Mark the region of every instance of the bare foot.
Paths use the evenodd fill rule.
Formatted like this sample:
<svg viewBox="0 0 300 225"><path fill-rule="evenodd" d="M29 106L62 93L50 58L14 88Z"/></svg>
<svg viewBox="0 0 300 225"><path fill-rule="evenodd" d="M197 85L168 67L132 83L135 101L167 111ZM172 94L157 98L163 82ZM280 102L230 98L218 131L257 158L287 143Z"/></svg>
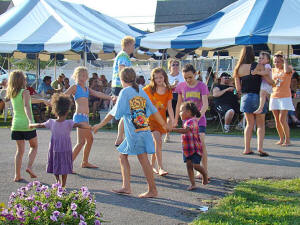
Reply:
<svg viewBox="0 0 300 225"><path fill-rule="evenodd" d="M274 144L281 145L283 144L283 141L279 140L281 141L279 141Z"/></svg>
<svg viewBox="0 0 300 225"><path fill-rule="evenodd" d="M264 109L259 109L261 108L258 109L252 113L256 114L261 114L263 110Z"/></svg>
<svg viewBox="0 0 300 225"><path fill-rule="evenodd" d="M131 190L129 189L124 188L117 190L113 189L112 191L115 193L119 194L123 194L127 195L131 194Z"/></svg>
<svg viewBox="0 0 300 225"><path fill-rule="evenodd" d="M26 171L30 176L32 178L37 178L37 177L33 172L31 169L27 168Z"/></svg>
<svg viewBox="0 0 300 225"><path fill-rule="evenodd" d="M162 169L159 169L159 174L160 176L164 176L168 174L168 172Z"/></svg>
<svg viewBox="0 0 300 225"><path fill-rule="evenodd" d="M202 175L200 174L198 174L196 175L195 176L196 179L201 179L202 181ZM210 183L210 179L212 178L208 177L207 176L208 183Z"/></svg>
<svg viewBox="0 0 300 225"><path fill-rule="evenodd" d="M84 168L100 168L97 166L92 164L87 162L88 163L81 163L81 167Z"/></svg>
<svg viewBox="0 0 300 225"><path fill-rule="evenodd" d="M197 188L196 185L191 185L186 189L189 191L193 190Z"/></svg>
<svg viewBox="0 0 300 225"><path fill-rule="evenodd" d="M157 197L158 194L156 190L154 191L150 191L143 193L137 196L140 198L153 198Z"/></svg>
<svg viewBox="0 0 300 225"><path fill-rule="evenodd" d="M208 184L208 177L206 173L202 175L202 184L204 185Z"/></svg>
<svg viewBox="0 0 300 225"><path fill-rule="evenodd" d="M153 173L158 174L159 174L156 168L153 168Z"/></svg>
<svg viewBox="0 0 300 225"><path fill-rule="evenodd" d="M21 177L15 177L14 180L14 182L20 182L25 180Z"/></svg>
<svg viewBox="0 0 300 225"><path fill-rule="evenodd" d="M287 147L293 144L290 143L292 142L284 142L286 143L282 143L281 146L283 147Z"/></svg>

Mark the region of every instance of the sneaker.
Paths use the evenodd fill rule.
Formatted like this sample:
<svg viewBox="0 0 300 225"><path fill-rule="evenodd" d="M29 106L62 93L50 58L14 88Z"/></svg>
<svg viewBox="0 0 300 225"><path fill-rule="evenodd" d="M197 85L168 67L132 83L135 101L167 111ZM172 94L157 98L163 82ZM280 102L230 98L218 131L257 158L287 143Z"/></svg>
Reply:
<svg viewBox="0 0 300 225"><path fill-rule="evenodd" d="M240 131L244 130L242 123L240 123L236 125L235 129Z"/></svg>
<svg viewBox="0 0 300 225"><path fill-rule="evenodd" d="M230 129L228 127L224 127L224 131L225 133L229 133Z"/></svg>

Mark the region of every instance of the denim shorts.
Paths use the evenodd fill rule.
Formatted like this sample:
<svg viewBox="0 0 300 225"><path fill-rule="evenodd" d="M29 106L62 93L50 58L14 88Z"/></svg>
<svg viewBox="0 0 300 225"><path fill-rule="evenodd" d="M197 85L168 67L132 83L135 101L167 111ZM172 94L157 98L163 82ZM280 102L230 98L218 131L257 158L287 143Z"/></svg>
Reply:
<svg viewBox="0 0 300 225"><path fill-rule="evenodd" d="M247 93L242 95L240 105L240 111L246 113L252 113L258 109L260 100L258 99L260 98L259 94L253 93ZM263 114L267 113L267 102L266 100L262 113Z"/></svg>
<svg viewBox="0 0 300 225"><path fill-rule="evenodd" d="M75 113L73 116L73 120L75 123L86 122L88 123L89 122L89 118L88 115L80 113Z"/></svg>
<svg viewBox="0 0 300 225"><path fill-rule="evenodd" d="M199 133L206 133L206 127L204 126L199 126Z"/></svg>
<svg viewBox="0 0 300 225"><path fill-rule="evenodd" d="M183 154L183 161L186 163L187 160L191 160L193 164L200 164L201 160L201 158L202 158L199 154L195 153L191 156L187 157Z"/></svg>

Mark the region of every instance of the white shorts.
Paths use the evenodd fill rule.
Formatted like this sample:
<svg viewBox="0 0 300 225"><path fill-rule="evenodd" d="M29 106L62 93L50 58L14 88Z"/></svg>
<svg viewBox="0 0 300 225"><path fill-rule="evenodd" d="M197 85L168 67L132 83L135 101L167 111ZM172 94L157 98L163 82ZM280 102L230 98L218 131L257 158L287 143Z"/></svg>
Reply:
<svg viewBox="0 0 300 225"><path fill-rule="evenodd" d="M272 92L272 86L268 84L265 80L262 80L260 88L260 90L264 90L265 91L269 94L273 93Z"/></svg>
<svg viewBox="0 0 300 225"><path fill-rule="evenodd" d="M295 111L291 96L286 98L270 98L269 109L270 111L275 110L282 110Z"/></svg>

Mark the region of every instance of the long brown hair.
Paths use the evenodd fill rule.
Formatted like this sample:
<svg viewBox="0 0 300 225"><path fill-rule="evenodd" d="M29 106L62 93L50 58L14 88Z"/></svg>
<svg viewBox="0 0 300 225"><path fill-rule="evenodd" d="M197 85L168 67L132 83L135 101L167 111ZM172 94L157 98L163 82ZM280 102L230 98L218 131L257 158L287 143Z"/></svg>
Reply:
<svg viewBox="0 0 300 225"><path fill-rule="evenodd" d="M16 97L21 90L25 88L25 77L24 73L20 70L15 70L11 72L9 77L7 90L6 97L6 98L11 99Z"/></svg>
<svg viewBox="0 0 300 225"><path fill-rule="evenodd" d="M236 77L239 69L242 64L252 64L254 62L255 58L254 51L252 46L244 46L241 51L240 57L238 62L234 70L233 77Z"/></svg>
<svg viewBox="0 0 300 225"><path fill-rule="evenodd" d="M121 80L122 80L126 83L132 84L131 85L137 92L139 92L139 87L137 83L136 82L136 74L133 68L129 67L126 67L121 71L120 76Z"/></svg>
<svg viewBox="0 0 300 225"><path fill-rule="evenodd" d="M159 67L155 68L154 68L151 73L150 79L150 83L149 84L152 95L156 92L157 85L156 84L154 80L155 79L154 75L160 73L162 74L164 78L164 82L166 86L167 89L170 90L171 90L170 84L169 83L167 74L163 68Z"/></svg>

